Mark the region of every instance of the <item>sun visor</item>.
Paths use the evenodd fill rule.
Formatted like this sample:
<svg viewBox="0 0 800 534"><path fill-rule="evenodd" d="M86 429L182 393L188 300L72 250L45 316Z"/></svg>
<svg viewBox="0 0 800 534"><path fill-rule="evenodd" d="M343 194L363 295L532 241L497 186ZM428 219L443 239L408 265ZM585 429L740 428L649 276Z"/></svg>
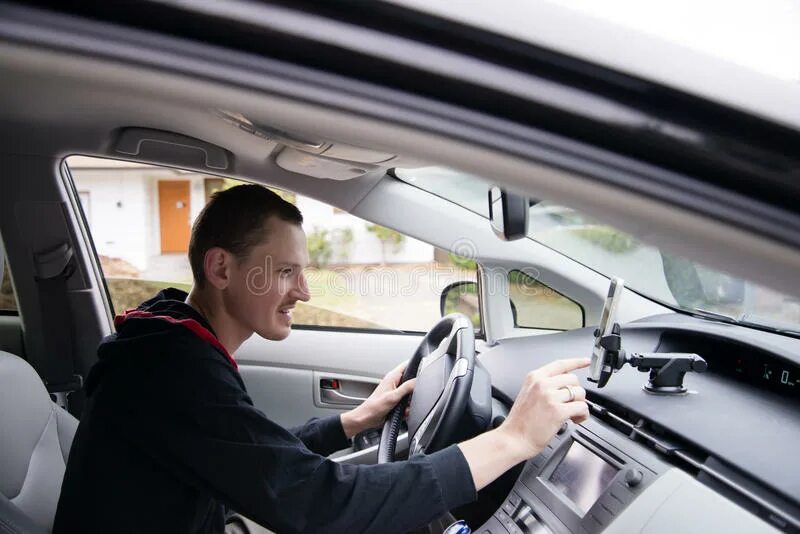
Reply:
<svg viewBox="0 0 800 534"><path fill-rule="evenodd" d="M333 144L324 151L321 155L331 158L343 160L373 164L378 164L393 159L396 155L389 153L376 151L364 148L342 144Z"/></svg>
<svg viewBox="0 0 800 534"><path fill-rule="evenodd" d="M362 165L357 163L340 161L310 154L286 147L278 156L276 160L277 165L285 170L317 178L340 180L348 180L362 176L375 167L368 165Z"/></svg>

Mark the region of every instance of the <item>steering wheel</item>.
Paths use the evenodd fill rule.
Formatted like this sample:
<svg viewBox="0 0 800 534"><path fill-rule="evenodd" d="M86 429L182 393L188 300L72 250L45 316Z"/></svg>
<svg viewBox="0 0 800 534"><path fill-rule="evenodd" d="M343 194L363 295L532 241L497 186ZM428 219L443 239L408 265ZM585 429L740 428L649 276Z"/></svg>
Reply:
<svg viewBox="0 0 800 534"><path fill-rule="evenodd" d="M460 420L466 409L472 386L475 361L475 342L473 324L464 314L454 313L443 317L424 337L404 371L400 383L416 376L417 380L412 396L407 423L410 442L409 455L434 452L443 448L450 443ZM402 417L408 404L407 396L388 415L382 430L378 452L378 463L393 462Z"/></svg>

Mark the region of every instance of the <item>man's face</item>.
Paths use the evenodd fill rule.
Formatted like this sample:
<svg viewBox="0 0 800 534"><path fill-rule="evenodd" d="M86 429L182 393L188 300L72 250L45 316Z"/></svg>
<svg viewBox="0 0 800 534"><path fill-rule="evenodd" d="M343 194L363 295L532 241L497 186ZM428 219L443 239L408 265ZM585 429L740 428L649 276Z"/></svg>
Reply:
<svg viewBox="0 0 800 534"><path fill-rule="evenodd" d="M242 326L266 339L279 340L286 338L290 332L293 309L297 301L309 301L309 293L304 273L309 261L305 234L300 226L272 217L266 223L265 241L252 249L249 256L233 267L231 282L225 297L227 308Z"/></svg>

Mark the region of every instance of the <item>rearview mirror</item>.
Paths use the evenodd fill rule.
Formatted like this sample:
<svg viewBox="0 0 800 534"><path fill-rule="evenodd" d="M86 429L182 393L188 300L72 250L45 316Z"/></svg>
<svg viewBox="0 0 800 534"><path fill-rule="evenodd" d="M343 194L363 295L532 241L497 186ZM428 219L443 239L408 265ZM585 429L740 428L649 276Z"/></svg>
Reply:
<svg viewBox="0 0 800 534"><path fill-rule="evenodd" d="M530 201L525 197L510 193L497 186L491 186L488 195L490 223L495 234L501 239L507 241L517 240L526 236L528 232L528 225Z"/></svg>
<svg viewBox="0 0 800 534"><path fill-rule="evenodd" d="M440 298L440 310L442 317L456 312L461 313L469 317L475 327L476 331L480 331L480 312L478 292L478 287L476 282L468 281L460 281L449 284L443 291Z"/></svg>

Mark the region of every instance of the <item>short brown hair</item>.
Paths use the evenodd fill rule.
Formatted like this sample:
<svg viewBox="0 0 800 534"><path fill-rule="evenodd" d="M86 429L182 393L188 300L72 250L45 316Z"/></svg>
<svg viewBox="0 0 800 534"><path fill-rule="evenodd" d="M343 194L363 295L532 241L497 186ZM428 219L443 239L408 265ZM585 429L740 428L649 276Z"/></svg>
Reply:
<svg viewBox="0 0 800 534"><path fill-rule="evenodd" d="M188 253L195 284L202 289L206 279L204 269L204 258L207 251L214 247L222 248L242 260L248 256L252 248L260 244L266 239L265 228L267 220L272 216L301 226L303 218L297 207L283 199L279 195L263 186L251 184L238 186L214 193L193 224Z"/></svg>

